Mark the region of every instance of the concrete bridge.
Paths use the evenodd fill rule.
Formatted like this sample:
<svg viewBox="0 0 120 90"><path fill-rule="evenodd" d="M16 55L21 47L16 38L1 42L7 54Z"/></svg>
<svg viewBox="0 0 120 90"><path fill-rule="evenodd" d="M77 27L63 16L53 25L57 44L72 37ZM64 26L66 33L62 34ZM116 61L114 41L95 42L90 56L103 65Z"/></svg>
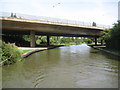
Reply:
<svg viewBox="0 0 120 90"><path fill-rule="evenodd" d="M0 17L0 22L2 19L2 33L5 34L19 34L30 35L31 39L30 47L31 45L31 47L35 47L35 35L46 35L47 37L47 42L49 46L49 40L50 36L61 36L78 37L94 37L95 39L95 44L97 44L97 37L101 36L100 35L100 32L106 29L102 27L88 26L86 26L78 24L66 23L50 21L41 20L27 19L20 18L8 17Z"/></svg>

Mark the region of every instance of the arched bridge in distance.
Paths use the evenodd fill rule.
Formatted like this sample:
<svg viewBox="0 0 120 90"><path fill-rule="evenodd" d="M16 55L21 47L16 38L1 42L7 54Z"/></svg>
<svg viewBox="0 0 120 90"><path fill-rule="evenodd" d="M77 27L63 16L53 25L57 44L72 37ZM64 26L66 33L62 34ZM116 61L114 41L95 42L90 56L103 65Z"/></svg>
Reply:
<svg viewBox="0 0 120 90"><path fill-rule="evenodd" d="M47 37L47 41L49 45L49 40L50 36L61 36L78 37L94 37L96 42L97 43L96 37L97 39L100 35L100 32L106 29L105 27L97 26L99 25L95 26L92 26L92 24L87 24L76 21L74 21L59 19L43 17L35 17L28 15L30 16L25 17L23 17L27 15L23 15L17 16L16 14L16 17L11 17L10 14L8 15L4 15L0 16L0 21L2 21L2 33L5 34L16 34L20 35L21 34L26 35L30 35L31 40L30 45L31 47L35 47L35 35L46 35Z"/></svg>

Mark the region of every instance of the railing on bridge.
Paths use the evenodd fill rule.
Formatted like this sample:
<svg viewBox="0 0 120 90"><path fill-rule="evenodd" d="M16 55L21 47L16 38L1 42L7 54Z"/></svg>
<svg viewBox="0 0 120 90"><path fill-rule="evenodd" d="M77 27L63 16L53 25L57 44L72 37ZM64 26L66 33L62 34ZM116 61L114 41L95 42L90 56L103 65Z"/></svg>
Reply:
<svg viewBox="0 0 120 90"><path fill-rule="evenodd" d="M72 20L63 19L55 18L48 17L42 16L36 16L23 14L17 13L13 13L14 14L12 15L16 15L17 18L29 19L40 20L53 22L62 23L73 24L85 26L92 26L93 23L87 22L78 21ZM13 14L9 12L0 12L0 16L3 17L11 17L11 14ZM96 27L106 28L110 28L113 26L104 25L100 24L96 24Z"/></svg>

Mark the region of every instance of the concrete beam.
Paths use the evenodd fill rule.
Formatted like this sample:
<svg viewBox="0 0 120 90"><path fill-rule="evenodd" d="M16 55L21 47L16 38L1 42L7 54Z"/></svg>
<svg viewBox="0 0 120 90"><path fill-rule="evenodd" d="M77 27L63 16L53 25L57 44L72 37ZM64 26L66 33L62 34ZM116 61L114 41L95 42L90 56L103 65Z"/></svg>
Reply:
<svg viewBox="0 0 120 90"><path fill-rule="evenodd" d="M31 47L35 47L35 40L36 42L35 37L35 31L30 31L30 45Z"/></svg>

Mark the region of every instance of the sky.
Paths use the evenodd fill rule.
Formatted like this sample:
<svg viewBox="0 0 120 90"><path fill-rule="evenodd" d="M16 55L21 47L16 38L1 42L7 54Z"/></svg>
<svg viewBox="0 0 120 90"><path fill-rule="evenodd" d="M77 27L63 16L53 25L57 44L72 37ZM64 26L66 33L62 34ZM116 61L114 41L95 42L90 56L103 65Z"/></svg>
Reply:
<svg viewBox="0 0 120 90"><path fill-rule="evenodd" d="M110 25L111 25L117 22L118 18L118 3L120 0L0 0L0 12L8 12L19 13L28 15L41 16L51 17L63 19L74 20L88 22L96 22L97 24Z"/></svg>

